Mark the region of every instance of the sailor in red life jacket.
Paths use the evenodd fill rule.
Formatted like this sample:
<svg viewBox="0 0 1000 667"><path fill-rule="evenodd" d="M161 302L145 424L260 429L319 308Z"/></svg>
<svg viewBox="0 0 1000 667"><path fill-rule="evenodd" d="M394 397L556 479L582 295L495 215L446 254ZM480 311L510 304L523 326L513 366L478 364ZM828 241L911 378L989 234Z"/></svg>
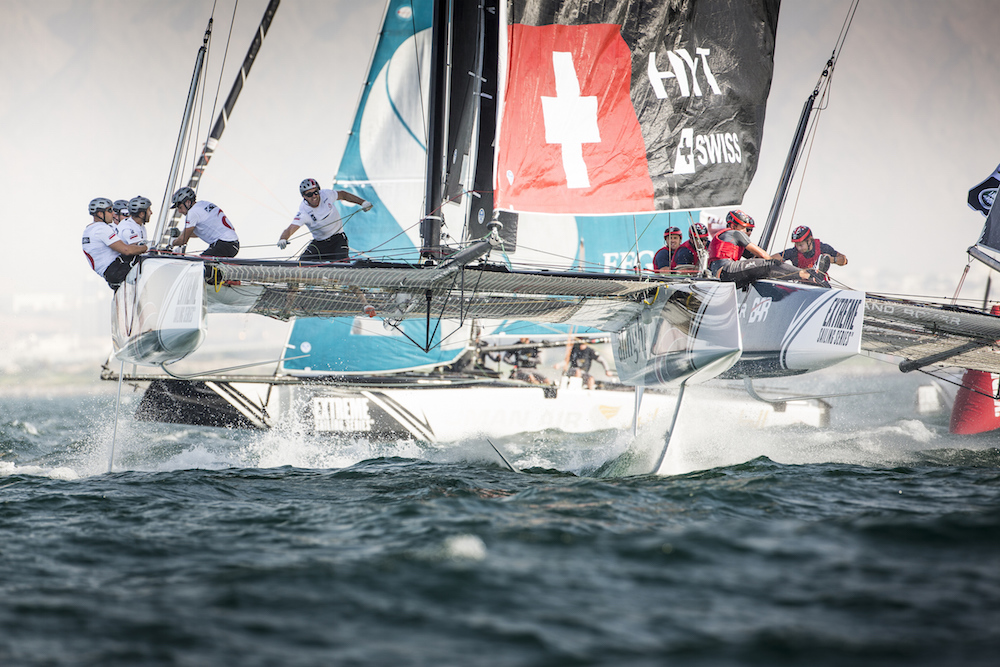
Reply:
<svg viewBox="0 0 1000 667"><path fill-rule="evenodd" d="M208 201L196 201L196 194L191 187L182 187L173 195L171 208L176 208L181 214L186 216L184 229L180 236L172 241L171 246L183 246L193 237L199 238L209 246L201 255L207 257L235 257L238 253L240 245L233 225L218 206Z"/></svg>
<svg viewBox="0 0 1000 667"><path fill-rule="evenodd" d="M790 262L795 266L802 269L814 268L825 277L830 265L831 260L839 266L846 266L848 261L846 256L838 252L830 245L822 242L813 236L810 228L806 226L797 226L791 236L794 246L772 257Z"/></svg>
<svg viewBox="0 0 1000 667"><path fill-rule="evenodd" d="M709 244L709 273L723 281L735 282L741 287L759 279L770 278L787 279L796 277L808 281L812 278L807 271L801 269L797 272L782 268L783 261L771 258L763 249L751 242L748 234L752 232L754 225L752 218L741 210L733 210L728 213L726 218L727 228L716 235ZM745 251L757 257L750 259L742 259Z"/></svg>
<svg viewBox="0 0 1000 667"><path fill-rule="evenodd" d="M358 196L343 190L321 189L318 182L311 178L306 178L300 184L299 189L303 200L293 221L281 234L276 246L280 249L285 249L291 236L304 223L313 235L313 239L300 256L300 261L340 261L348 258L349 252L348 238L344 232L344 220L335 204L336 201L343 200L358 205L364 213L372 209L372 204Z"/></svg>
<svg viewBox="0 0 1000 667"><path fill-rule="evenodd" d="M697 267L699 263L698 247L699 247L707 252L710 241L709 233L707 227L700 222L696 222L689 227L688 234L688 240L681 244L674 255L671 265L671 269L675 269L679 266L692 266Z"/></svg>
<svg viewBox="0 0 1000 667"><path fill-rule="evenodd" d="M101 197L91 200L88 209L94 220L85 228L82 238L82 249L92 269L100 276L105 279L113 290L117 290L140 255L148 250L145 244L130 245L121 240L113 224L113 204L110 199Z"/></svg>
<svg viewBox="0 0 1000 667"><path fill-rule="evenodd" d="M655 253L653 260L653 270L658 273L665 273L669 272L675 263L674 257L678 249L681 245L682 237L682 232L678 227L670 226L664 232L664 239L665 245Z"/></svg>

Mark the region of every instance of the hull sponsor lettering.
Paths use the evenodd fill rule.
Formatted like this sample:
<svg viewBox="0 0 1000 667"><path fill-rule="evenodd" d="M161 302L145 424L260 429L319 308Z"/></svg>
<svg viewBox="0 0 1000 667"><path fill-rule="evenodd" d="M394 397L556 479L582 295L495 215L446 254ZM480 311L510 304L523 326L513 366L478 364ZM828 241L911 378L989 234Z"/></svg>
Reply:
<svg viewBox="0 0 1000 667"><path fill-rule="evenodd" d="M821 328L816 342L842 346L847 346L850 342L854 332L847 330L841 330L829 328Z"/></svg>
<svg viewBox="0 0 1000 667"><path fill-rule="evenodd" d="M962 319L959 316L943 313L937 311L916 309L908 307L901 307L897 308L895 304L886 304L869 301L867 301L865 306L868 311L876 313L882 313L888 315L898 315L918 321L935 321L955 326L961 326Z"/></svg>
<svg viewBox="0 0 1000 667"><path fill-rule="evenodd" d="M646 334L645 327L641 324L633 324L625 329L622 333L617 336L618 356L620 360L638 364L646 349Z"/></svg>
<svg viewBox="0 0 1000 667"><path fill-rule="evenodd" d="M841 346L849 345L854 335L855 323L862 303L862 299L835 298L829 308L816 340L820 343Z"/></svg>
<svg viewBox="0 0 1000 667"><path fill-rule="evenodd" d="M314 430L318 432L330 431L339 432L370 432L374 423L369 413L367 398L359 397L324 397L312 398L312 409L314 421Z"/></svg>
<svg viewBox="0 0 1000 667"><path fill-rule="evenodd" d="M762 322L766 320L772 301L772 297L766 297L764 298L756 298L749 314L748 323Z"/></svg>
<svg viewBox="0 0 1000 667"><path fill-rule="evenodd" d="M854 330L854 323L861 304L862 299L854 299L836 298L830 307L822 326L844 329Z"/></svg>

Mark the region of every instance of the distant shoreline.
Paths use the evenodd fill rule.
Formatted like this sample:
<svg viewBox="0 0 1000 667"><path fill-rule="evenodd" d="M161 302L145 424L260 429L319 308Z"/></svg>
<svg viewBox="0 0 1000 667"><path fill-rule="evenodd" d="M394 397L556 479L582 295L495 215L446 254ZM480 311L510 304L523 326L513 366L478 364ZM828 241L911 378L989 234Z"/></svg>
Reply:
<svg viewBox="0 0 1000 667"><path fill-rule="evenodd" d="M0 383L0 398L25 398L92 395L114 395L117 391L117 383L98 379L91 381L77 381L62 383L29 382L25 383Z"/></svg>

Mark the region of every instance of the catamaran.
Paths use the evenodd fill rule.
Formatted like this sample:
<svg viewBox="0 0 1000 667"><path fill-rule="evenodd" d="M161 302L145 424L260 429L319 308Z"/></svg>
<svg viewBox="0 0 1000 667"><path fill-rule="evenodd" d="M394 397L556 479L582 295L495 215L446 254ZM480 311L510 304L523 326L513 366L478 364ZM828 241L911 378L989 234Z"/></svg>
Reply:
<svg viewBox="0 0 1000 667"><path fill-rule="evenodd" d="M620 384L635 388L633 425L637 423L646 389L674 391L672 416L662 451L648 460L648 471L659 471L688 386L720 378L753 380L809 374L866 352L902 356L904 371L942 365L1000 371L995 352L1000 318L944 304L922 303L784 280L720 281L700 270L666 275L632 270L642 252L638 228L655 224L654 239L671 215L683 229L704 209L738 205L756 170L777 32L777 0L695 0L669 12L666 0L644 2L389 0L350 138L333 186L352 190L375 205L364 225L353 228L350 241L363 255L351 262L317 263L187 257L161 253L144 258L115 295L113 341L118 361L165 369L195 351L205 336L207 313L251 313L294 322L278 373L260 385L296 388L293 404L311 404L314 423L369 423L372 403L330 407L351 377L424 371L452 364L469 349L473 329L495 331L514 322L609 335ZM812 109L822 102L830 78L825 71L804 109L762 237L761 247L768 249L807 134ZM635 234L612 273L594 256L602 249L617 248L628 229ZM208 387L232 405L252 403L232 382ZM153 237L164 248L178 222L163 218ZM205 265L217 269L215 282L205 285ZM375 307L378 325L363 315L367 306Z"/></svg>

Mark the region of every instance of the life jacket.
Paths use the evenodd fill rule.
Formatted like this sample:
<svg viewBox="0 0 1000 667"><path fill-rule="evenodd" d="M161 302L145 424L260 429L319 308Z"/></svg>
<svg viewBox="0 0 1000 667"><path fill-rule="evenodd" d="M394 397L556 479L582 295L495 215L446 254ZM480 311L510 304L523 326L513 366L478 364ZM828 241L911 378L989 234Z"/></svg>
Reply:
<svg viewBox="0 0 1000 667"><path fill-rule="evenodd" d="M709 263L719 259L725 259L738 260L742 258L743 250L739 245L726 241L721 238L727 229L715 236L709 245Z"/></svg>
<svg viewBox="0 0 1000 667"><path fill-rule="evenodd" d="M677 265L677 256L682 248L687 248L695 259L696 264L698 255L697 250L689 240L683 243L679 246L677 250L672 257L670 267L671 269L675 269Z"/></svg>
<svg viewBox="0 0 1000 667"><path fill-rule="evenodd" d="M807 257L796 249L797 256L796 261L796 266L799 268L805 269L813 267L818 260L821 253L820 239L813 237L813 254L811 257Z"/></svg>
<svg viewBox="0 0 1000 667"><path fill-rule="evenodd" d="M653 270L658 271L665 268L670 268L672 269L675 264L675 259L676 251L670 252L669 245L665 245L658 250L654 255L652 265L653 263ZM665 250L669 261L663 265L659 265L656 260L657 256L663 251Z"/></svg>

